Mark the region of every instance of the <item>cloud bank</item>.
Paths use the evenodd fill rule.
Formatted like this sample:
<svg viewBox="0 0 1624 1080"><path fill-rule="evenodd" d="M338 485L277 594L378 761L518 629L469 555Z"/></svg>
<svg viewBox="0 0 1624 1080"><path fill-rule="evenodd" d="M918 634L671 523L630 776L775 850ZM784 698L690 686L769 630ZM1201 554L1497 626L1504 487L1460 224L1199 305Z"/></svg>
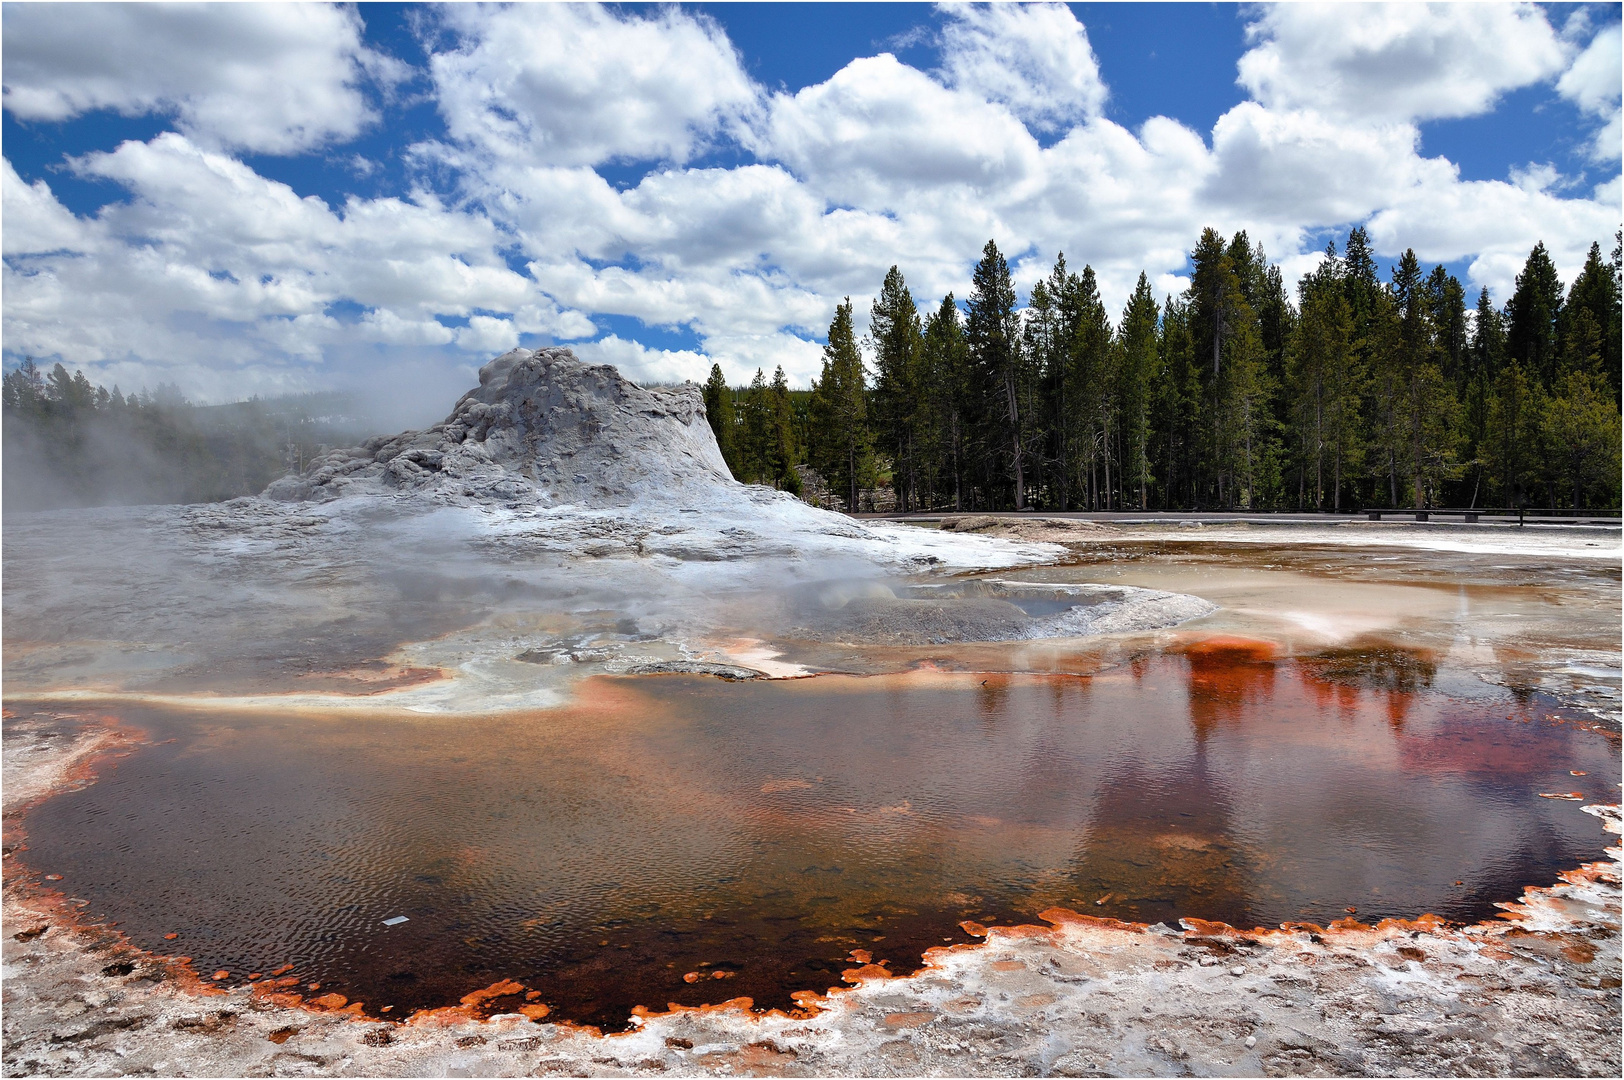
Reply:
<svg viewBox="0 0 1624 1080"><path fill-rule="evenodd" d="M1062 5L941 8L938 67L919 69L886 52L856 57L825 81L792 92L759 85L719 25L678 8L630 12L578 5L458 6L424 11L419 30L441 134L401 149L414 166L396 194L329 203L257 173L241 155L333 153L379 124L389 89L414 73L364 43L364 7L23 5L4 8L5 106L19 122L51 123L98 110L163 117L173 130L62 162L69 175L113 183L124 196L85 216L66 209L45 178L26 183L7 161L4 177L5 353L58 358L125 387L169 379L206 398L306 388L393 364L437 367L453 385L490 354L520 342L567 341L642 380L702 379L714 360L736 381L779 363L801 385L817 373L822 333L842 296L866 299L896 262L922 302L967 291L970 266L989 236L1012 256L1018 281L1036 280L1058 252L1095 267L1106 302L1119 308L1143 268L1160 289L1179 288L1187 250L1203 226L1246 230L1293 274L1315 261L1325 229L1365 222L1383 256L1412 245L1424 261L1467 260L1469 280L1503 298L1532 243L1543 238L1566 277L1619 225L1619 27L1557 31L1533 5L1276 5L1250 13L1236 80L1250 95L1205 133L1158 115L1130 129L1105 115L1110 93L1085 27ZM1463 180L1453 162L1422 153L1420 123L1489 113L1506 93L1542 84L1592 118L1603 184L1583 192L1536 168L1502 180ZM620 317L692 342L675 348L632 340Z"/></svg>

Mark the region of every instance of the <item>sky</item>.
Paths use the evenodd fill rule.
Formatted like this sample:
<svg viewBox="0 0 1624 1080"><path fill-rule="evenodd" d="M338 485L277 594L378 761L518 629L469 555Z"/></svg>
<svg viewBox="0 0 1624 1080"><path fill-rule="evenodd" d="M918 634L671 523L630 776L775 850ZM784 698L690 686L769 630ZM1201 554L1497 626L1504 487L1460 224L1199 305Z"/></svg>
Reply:
<svg viewBox="0 0 1624 1080"><path fill-rule="evenodd" d="M794 386L815 379L834 307L849 295L861 326L888 267L898 264L922 309L968 293L971 270L989 238L1008 256L1022 297L1064 251L1069 267L1093 266L1105 304L1117 315L1142 271L1160 298L1187 286L1187 255L1204 227L1246 232L1294 282L1358 224L1367 228L1384 271L1408 247L1503 303L1532 245L1543 240L1568 282L1595 241L1609 254L1621 219L1620 5L834 4L535 5L126 5L5 3L0 15L3 56L3 354L8 371L28 355L128 390L170 382L199 402L322 389L363 389L406 421L437 419L488 359L512 347L564 344L641 382L703 380L714 362L737 384L781 364Z"/></svg>

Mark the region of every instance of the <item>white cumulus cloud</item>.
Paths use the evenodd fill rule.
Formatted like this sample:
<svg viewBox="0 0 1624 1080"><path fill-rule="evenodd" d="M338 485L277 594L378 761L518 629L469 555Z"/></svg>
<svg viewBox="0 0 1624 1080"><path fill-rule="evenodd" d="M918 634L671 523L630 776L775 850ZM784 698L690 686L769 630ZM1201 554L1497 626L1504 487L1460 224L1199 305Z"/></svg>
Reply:
<svg viewBox="0 0 1624 1080"><path fill-rule="evenodd" d="M1582 110L1606 121L1591 143L1592 156L1600 162L1618 161L1624 153L1624 129L1621 125L1621 87L1624 83L1624 40L1619 22L1600 30L1557 82L1558 92L1578 105Z"/></svg>
<svg viewBox="0 0 1624 1080"><path fill-rule="evenodd" d="M725 35L711 21L669 7L649 14L620 15L592 4L522 4L508 8L452 5L442 11L445 27L455 35L455 45L430 59L440 108L452 139L497 158L553 165L593 164L618 159L683 160L754 104L758 93Z"/></svg>
<svg viewBox="0 0 1624 1080"><path fill-rule="evenodd" d="M782 161L821 194L836 202L873 206L897 205L918 190L959 184L993 194L1019 187L1035 171L1039 145L1010 112L969 92L949 89L888 53L853 60L825 82L804 88L794 95L776 95L754 148L763 156Z"/></svg>
<svg viewBox="0 0 1624 1080"><path fill-rule="evenodd" d="M1099 113L1108 94L1085 30L1067 6L1056 3L951 5L941 6L949 20L942 34L943 69L949 85L980 98L1005 105L1029 126L1044 132L1062 130Z"/></svg>
<svg viewBox="0 0 1624 1080"><path fill-rule="evenodd" d="M201 143L285 155L352 138L376 117L358 88L369 76L387 82L401 74L401 66L361 44L362 21L354 9L322 4L74 4L21 3L5 5L3 13L4 106L22 121L61 121L101 108L132 116L153 113L173 116L180 130Z"/></svg>
<svg viewBox="0 0 1624 1080"><path fill-rule="evenodd" d="M634 340L623 339L612 333L596 341L576 345L572 348L584 361L614 365L626 378L645 384L665 384L686 381L702 382L707 378L712 362L711 358L697 351L652 349Z"/></svg>
<svg viewBox="0 0 1624 1080"><path fill-rule="evenodd" d="M0 238L5 256L61 250L81 250L87 241L85 225L57 201L48 184L43 180L30 184L23 181L8 159L4 164L3 182L0 186L0 204L4 210L5 226Z"/></svg>
<svg viewBox="0 0 1624 1080"><path fill-rule="evenodd" d="M75 218L42 184L24 185L6 163L6 350L59 357L132 384L173 377L192 392L238 394L302 385L311 372L304 368L378 344L455 348L479 357L516 344L520 333L566 336L592 332L592 323L578 312L562 310L527 277L509 268L500 251L508 241L487 218L442 206L434 197L353 199L336 208L260 175L236 158L199 147L180 134L166 133L146 143L131 141L73 162L79 175L115 181L130 191L129 201L111 203L92 218ZM166 371L171 364L187 369L183 377ZM453 330L439 317L466 322Z"/></svg>
<svg viewBox="0 0 1624 1080"><path fill-rule="evenodd" d="M1568 51L1540 9L1531 4L1478 3L1300 4L1260 4L1246 32L1253 46L1239 61L1239 82L1264 106L1308 109L1369 122L1397 122L1477 115L1490 110L1503 92L1547 80L1565 67Z"/></svg>

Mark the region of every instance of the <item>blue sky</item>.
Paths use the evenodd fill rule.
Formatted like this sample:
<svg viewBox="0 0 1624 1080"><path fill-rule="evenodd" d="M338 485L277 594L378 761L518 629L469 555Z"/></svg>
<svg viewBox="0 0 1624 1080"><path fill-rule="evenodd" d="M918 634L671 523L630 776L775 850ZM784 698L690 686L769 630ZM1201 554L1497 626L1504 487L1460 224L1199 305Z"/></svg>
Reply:
<svg viewBox="0 0 1624 1080"><path fill-rule="evenodd" d="M701 378L716 361L736 380L781 363L796 384L816 375L824 327L846 294L863 310L889 264L901 266L922 305L967 289L970 268L988 236L1012 256L1022 289L1047 271L1057 250L1096 267L1107 304L1118 309L1143 269L1161 296L1183 287L1184 256L1203 226L1247 230L1294 279L1354 223L1367 226L1386 265L1407 246L1502 300L1532 243L1544 239L1569 279L1592 240L1609 247L1620 217L1619 6L1097 4L954 7L842 4L461 8L369 3L358 9L5 4L5 365L32 354L129 387L171 380L202 400L335 386L384 385L404 417L439 413L482 361L508 347L559 341L644 379Z"/></svg>

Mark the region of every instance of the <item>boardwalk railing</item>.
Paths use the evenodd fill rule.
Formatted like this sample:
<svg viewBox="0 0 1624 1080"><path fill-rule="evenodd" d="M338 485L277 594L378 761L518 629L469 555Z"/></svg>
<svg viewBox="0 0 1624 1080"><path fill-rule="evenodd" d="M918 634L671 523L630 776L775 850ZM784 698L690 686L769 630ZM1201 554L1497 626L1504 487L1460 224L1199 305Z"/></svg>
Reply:
<svg viewBox="0 0 1624 1080"><path fill-rule="evenodd" d="M1415 521L1428 521L1433 517L1458 518L1467 523L1479 522L1480 516L1505 517L1516 516L1520 524L1526 518L1531 517L1544 519L1551 523L1567 523L1580 521L1602 523L1621 520L1619 510L1554 510L1546 508L1428 508L1423 510L1390 508L1368 508L1364 511L1370 521L1379 521L1385 518L1413 517Z"/></svg>

